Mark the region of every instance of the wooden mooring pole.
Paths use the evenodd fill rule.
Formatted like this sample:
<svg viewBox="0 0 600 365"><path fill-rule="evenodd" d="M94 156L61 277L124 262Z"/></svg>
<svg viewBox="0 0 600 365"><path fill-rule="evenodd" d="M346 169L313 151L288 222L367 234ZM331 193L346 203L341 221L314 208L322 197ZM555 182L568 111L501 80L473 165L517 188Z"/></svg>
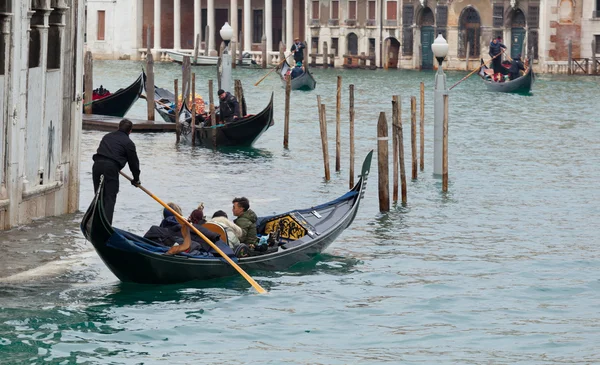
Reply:
<svg viewBox="0 0 600 365"><path fill-rule="evenodd" d="M196 85L195 81L196 81L195 73L192 73L191 88L190 97L190 101L189 103L190 105L195 103L195 95Z"/></svg>
<svg viewBox="0 0 600 365"><path fill-rule="evenodd" d="M192 146L195 146L196 132L196 104L194 103L192 104L191 105L192 109L191 134L191 142Z"/></svg>
<svg viewBox="0 0 600 365"><path fill-rule="evenodd" d="M180 143L181 126L179 118L179 113L180 109L179 104L179 94L178 79L174 80L175 103L175 113L176 135L176 143Z"/></svg>
<svg viewBox="0 0 600 365"><path fill-rule="evenodd" d="M341 168L341 108L341 95L342 81L342 77L338 75L337 78L337 82L336 105L336 168L336 172L339 172Z"/></svg>
<svg viewBox="0 0 600 365"><path fill-rule="evenodd" d="M349 88L349 140L350 157L349 176L349 189L352 189L354 185L354 168L355 156L354 151L355 147L354 140L354 120L355 116L354 105L354 85L350 83Z"/></svg>
<svg viewBox="0 0 600 365"><path fill-rule="evenodd" d="M448 117L449 119L448 110L448 96L446 93L443 97L443 105L444 109L443 120L443 140L442 173L442 191L447 193L448 189Z"/></svg>
<svg viewBox="0 0 600 365"><path fill-rule="evenodd" d="M196 35L196 39L194 53L194 64L196 64L200 47L200 33L199 33Z"/></svg>
<svg viewBox="0 0 600 365"><path fill-rule="evenodd" d="M145 88L146 90L147 114L147 120L154 121L155 113L155 103L154 101L155 93L153 65L154 64L153 57L150 46L150 27L148 27L147 34L147 43L146 66L146 75L147 75Z"/></svg>
<svg viewBox="0 0 600 365"><path fill-rule="evenodd" d="M399 161L398 132L399 134L397 122L398 123L397 109L398 97L393 95L392 100L392 133L393 165L393 186L392 201L397 203L398 199L398 189L399 167Z"/></svg>
<svg viewBox="0 0 600 365"><path fill-rule="evenodd" d="M404 155L403 135L403 131L401 111L401 104L399 100L399 96L392 96L396 101L395 106L397 110L395 114L397 119L396 124L397 129L398 147L399 151L398 152L399 160L401 192L401 198L402 204L407 204L407 188L405 168Z"/></svg>
<svg viewBox="0 0 600 365"><path fill-rule="evenodd" d="M411 163L412 171L412 180L417 179L418 160L417 149L417 132L416 101L416 97L412 95L411 100L411 149L412 165Z"/></svg>
<svg viewBox="0 0 600 365"><path fill-rule="evenodd" d="M592 40L592 46L591 44L592 49L591 58L592 65L591 66L591 73L594 75L596 75L597 71L597 57L596 59L597 46L595 36ZM600 11L600 9L597 10Z"/></svg>
<svg viewBox="0 0 600 365"><path fill-rule="evenodd" d="M213 84L213 80L209 80L208 82L209 102L209 111L211 118L211 130L213 142L213 147L216 148L216 122L215 107L214 103Z"/></svg>
<svg viewBox="0 0 600 365"><path fill-rule="evenodd" d="M261 65L263 69L266 69L267 67L267 43L266 35L263 34L262 41L262 60Z"/></svg>
<svg viewBox="0 0 600 365"><path fill-rule="evenodd" d="M386 118L384 112L380 112L379 119L377 125L378 155L378 176L379 198L379 208L381 212L388 212L390 207L389 196L389 173L388 138L388 127Z"/></svg>
<svg viewBox="0 0 600 365"><path fill-rule="evenodd" d="M284 148L288 149L289 139L289 134L290 112L290 103L291 81L291 77L287 77L286 83L285 96L285 109L284 132L284 137L283 142Z"/></svg>
<svg viewBox="0 0 600 365"><path fill-rule="evenodd" d="M91 51L87 51L85 54L84 67L84 110L85 114L92 114L93 88L93 57ZM4 60L1 61L4 62Z"/></svg>
<svg viewBox="0 0 600 365"><path fill-rule="evenodd" d="M571 75L572 73L572 41L570 38L568 41L568 74ZM532 64L531 66L533 66Z"/></svg>
<svg viewBox="0 0 600 365"><path fill-rule="evenodd" d="M422 81L420 84L420 129L419 127L420 133L420 170L424 172L424 132L425 110L425 91L424 84Z"/></svg>
<svg viewBox="0 0 600 365"><path fill-rule="evenodd" d="M319 112L320 131L321 137L323 154L325 175L325 180L328 181L330 180L329 155L328 150L327 125L326 116L326 106L323 104L321 104L321 99L319 95L317 97L317 101Z"/></svg>

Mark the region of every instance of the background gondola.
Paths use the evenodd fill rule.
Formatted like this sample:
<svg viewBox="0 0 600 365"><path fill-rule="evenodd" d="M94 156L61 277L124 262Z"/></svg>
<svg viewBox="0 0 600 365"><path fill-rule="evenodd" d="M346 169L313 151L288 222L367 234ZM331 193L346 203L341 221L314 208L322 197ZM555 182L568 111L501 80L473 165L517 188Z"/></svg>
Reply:
<svg viewBox="0 0 600 365"><path fill-rule="evenodd" d="M143 71L138 78L131 85L124 89L120 89L116 92L102 98L91 101L92 110L92 114L119 117L124 117L129 110L138 99L143 91L146 78ZM86 105L89 102L84 101Z"/></svg>

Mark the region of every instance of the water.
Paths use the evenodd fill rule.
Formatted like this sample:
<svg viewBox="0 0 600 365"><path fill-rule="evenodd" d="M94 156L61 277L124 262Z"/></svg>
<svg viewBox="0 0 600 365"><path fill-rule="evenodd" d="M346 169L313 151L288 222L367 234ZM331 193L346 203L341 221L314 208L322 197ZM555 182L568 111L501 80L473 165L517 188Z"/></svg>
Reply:
<svg viewBox="0 0 600 365"><path fill-rule="evenodd" d="M600 123L595 102L600 94L599 78L539 75L532 96L492 94L474 76L453 90L450 97L450 192L441 193L441 180L432 177L433 130L432 87L434 76L432 72L313 70L318 82L315 92L293 92L289 150L282 149L284 90L275 74L256 87L251 86L265 74L262 70L237 70L234 76L243 80L250 113L263 109L271 92L275 92L275 124L252 149L218 151L175 145L173 134L133 134L140 158L142 184L164 200L178 202L187 214L203 201L208 215L220 208L229 212L233 196L248 196L253 209L261 215L314 205L344 194L348 186L347 84L356 84L356 170L369 150L376 147L376 124L380 110L391 116L391 94L401 94L406 154L410 154L409 96L418 94L418 82L426 81L426 168L415 181L409 181L407 206L394 205L388 214L378 213L377 170L375 161L366 195L353 225L319 258L283 272L250 272L270 294L259 295L240 277L167 286L132 285L118 282L79 233L77 225L82 213L49 219L1 235L0 328L0 364L186 364L190 363L289 364L529 364L600 363L597 344L600 339L599 225ZM344 77L342 147L342 171L324 182L315 95L320 94L328 108L331 163L334 168L335 77L339 74ZM114 217L117 226L140 234L161 219L161 206L123 180ZM131 82L141 65L137 62L95 62L95 81L112 91ZM92 197L91 158L103 132L83 132L80 209L84 211ZM157 64L157 84L170 88L180 69L176 64ZM206 80L214 75L214 68L196 69L199 94L206 96ZM128 114L132 117L144 117L146 104L140 100ZM449 73L448 87L465 75Z"/></svg>

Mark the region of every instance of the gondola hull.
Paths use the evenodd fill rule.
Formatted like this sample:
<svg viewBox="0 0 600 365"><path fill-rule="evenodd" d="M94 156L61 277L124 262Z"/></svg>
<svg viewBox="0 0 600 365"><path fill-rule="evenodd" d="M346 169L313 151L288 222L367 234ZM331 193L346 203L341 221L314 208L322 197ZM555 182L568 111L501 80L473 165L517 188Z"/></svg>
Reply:
<svg viewBox="0 0 600 365"><path fill-rule="evenodd" d="M301 75L291 80L291 90L314 90L316 86L316 82L314 78L307 67L305 69L306 71ZM280 77L285 88L287 82L286 75L291 68L292 67L285 60L279 72Z"/></svg>
<svg viewBox="0 0 600 365"><path fill-rule="evenodd" d="M214 127L196 127L196 142L200 145L207 147L227 147L225 146L245 147L252 146L265 131L273 125L273 94L266 108L258 114L239 119L229 123L224 124L220 124Z"/></svg>
<svg viewBox="0 0 600 365"><path fill-rule="evenodd" d="M143 72L142 72L136 81L125 89L121 89L114 93L106 97L92 101L92 114L119 117L124 117L133 105L138 99L142 92L144 87L145 76Z"/></svg>
<svg viewBox="0 0 600 365"><path fill-rule="evenodd" d="M99 189L81 223L81 228L86 239L90 241L105 264L121 281L148 284L168 284L185 282L193 280L204 280L237 275L237 271L221 258L213 257L201 258L181 256L167 256L159 252L153 252L142 247L152 245L151 241L111 226L106 219L102 202L103 183ZM260 218L258 223L259 231L264 228L265 222L292 213L302 215L315 230L311 236L307 235L297 240L281 244L276 252L237 259L238 266L247 271L261 270L274 271L284 270L299 262L309 261L328 247L353 221L357 213L366 185L370 169L372 154L372 150L364 160L360 179L353 189L341 197L330 202L306 209L287 212L282 215Z"/></svg>
<svg viewBox="0 0 600 365"><path fill-rule="evenodd" d="M531 92L531 91L535 78L533 67L529 67L526 73L522 76L513 80L502 82L496 82L486 79L482 77L486 85L488 91L496 92L513 93L521 93L525 94ZM482 69L480 72L480 76L485 73L486 66L482 64Z"/></svg>

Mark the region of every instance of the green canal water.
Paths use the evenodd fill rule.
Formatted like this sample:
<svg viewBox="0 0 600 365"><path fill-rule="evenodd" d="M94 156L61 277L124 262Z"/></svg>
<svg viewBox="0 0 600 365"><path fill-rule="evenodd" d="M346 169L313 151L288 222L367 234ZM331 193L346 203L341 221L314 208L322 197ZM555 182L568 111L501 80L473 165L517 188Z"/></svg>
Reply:
<svg viewBox="0 0 600 365"><path fill-rule="evenodd" d="M251 113L264 109L272 92L275 99L275 124L252 149L216 151L175 144L174 134L133 134L141 162L141 183L164 200L178 202L187 214L203 201L208 215L219 209L229 211L233 196L248 196L253 209L260 215L312 206L343 194L348 189L348 84L356 86L356 169L368 151L377 147L376 126L380 110L391 116L391 95L401 95L407 156L409 152L409 96L418 96L421 80L426 86L425 170L408 183L408 205L393 205L389 214L378 211L377 166L375 159L365 198L354 223L320 257L282 272L249 272L270 293L260 296L240 277L167 286L121 284L109 271L77 229L82 213L40 221L0 234L0 364L310 364L600 364L600 238L600 150L600 78L539 75L530 96L490 94L475 75L450 93L449 152L449 193L441 193L441 180L433 176L433 72L387 71L313 70L318 83L313 92L293 92L289 149L283 149L284 89L275 73L257 87L252 85L264 75L264 70L237 69L234 76L242 80ZM115 226L140 234L161 220L161 207L141 191L122 181L114 218ZM319 94L327 106L331 162L334 168L335 92L337 75L343 75L342 170L324 182L316 100ZM96 61L94 83L113 91L134 81L142 63ZM104 133L84 130L82 138L80 210L84 211L92 198L91 157ZM174 64L156 64L156 84L170 89L181 68ZM215 77L215 68L197 68L197 92L207 98L207 80ZM146 105L139 100L128 116L143 119ZM466 74L448 73L448 87Z"/></svg>

